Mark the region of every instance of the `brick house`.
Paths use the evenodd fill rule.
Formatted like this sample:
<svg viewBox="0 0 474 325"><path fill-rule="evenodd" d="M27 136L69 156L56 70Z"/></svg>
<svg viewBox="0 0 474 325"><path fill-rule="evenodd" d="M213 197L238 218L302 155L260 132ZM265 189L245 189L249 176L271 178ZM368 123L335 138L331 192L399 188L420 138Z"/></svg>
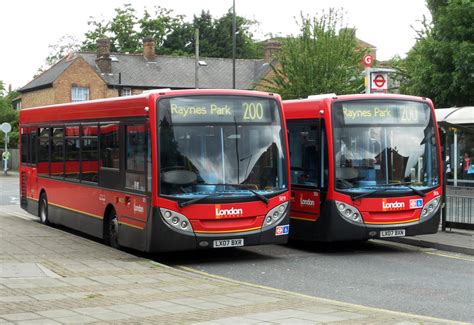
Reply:
<svg viewBox="0 0 474 325"><path fill-rule="evenodd" d="M151 38L146 38L143 43L143 54L133 54L111 53L109 41L105 39L97 40L97 52L83 52L71 53L20 89L21 96L16 101L16 107L25 108L94 99L140 94L145 90L161 88L180 89L189 89L196 88L196 77L195 73L196 61L194 57L160 56L155 55L155 41ZM266 41L264 47L264 59L236 59L236 88L250 90L254 89L264 91L266 84L261 79L271 79L273 74L270 64L279 66L274 57L281 47L280 41L276 39ZM199 88L232 89L232 82L233 60L225 58L201 58L207 65L198 67ZM359 46L369 49L375 55L375 47L358 39Z"/></svg>
<svg viewBox="0 0 474 325"><path fill-rule="evenodd" d="M155 41L147 37L144 41L144 49L143 54L132 54L110 53L108 40L102 39L97 41L97 52L82 52L72 53L67 56L20 89L21 97L21 108L49 105L69 102L139 94L146 90L160 88L183 89L190 89L196 87L195 70L195 57L159 56L155 54ZM216 58L201 58L207 65L198 67L199 88L213 88L228 89L232 88L232 59ZM264 59L250 60L237 59L236 64L236 89L255 89L258 82L268 74L271 70L269 62ZM268 60L272 59L272 55L267 55Z"/></svg>

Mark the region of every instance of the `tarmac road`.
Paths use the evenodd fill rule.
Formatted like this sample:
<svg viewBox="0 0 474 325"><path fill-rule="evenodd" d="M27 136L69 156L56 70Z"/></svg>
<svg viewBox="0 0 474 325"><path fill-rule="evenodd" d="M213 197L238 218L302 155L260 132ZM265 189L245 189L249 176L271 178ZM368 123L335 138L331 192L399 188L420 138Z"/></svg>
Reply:
<svg viewBox="0 0 474 325"><path fill-rule="evenodd" d="M474 258L471 256L409 246L401 244L378 241L370 241L363 245L343 244L323 247L316 245L301 244L260 246L209 252L176 253L157 257L157 261L175 266L181 266L208 273L233 279L319 297L385 309L453 320L470 322L474 321Z"/></svg>

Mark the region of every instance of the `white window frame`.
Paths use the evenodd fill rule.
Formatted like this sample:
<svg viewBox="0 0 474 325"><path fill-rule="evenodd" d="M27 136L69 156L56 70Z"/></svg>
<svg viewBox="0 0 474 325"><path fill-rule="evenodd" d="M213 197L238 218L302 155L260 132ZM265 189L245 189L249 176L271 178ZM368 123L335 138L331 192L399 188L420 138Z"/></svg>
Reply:
<svg viewBox="0 0 474 325"><path fill-rule="evenodd" d="M72 86L71 89L71 101L73 102L77 102L89 100L89 89L88 87Z"/></svg>
<svg viewBox="0 0 474 325"><path fill-rule="evenodd" d="M132 89L127 87L125 88L121 88L120 92L120 96L131 96L132 94Z"/></svg>

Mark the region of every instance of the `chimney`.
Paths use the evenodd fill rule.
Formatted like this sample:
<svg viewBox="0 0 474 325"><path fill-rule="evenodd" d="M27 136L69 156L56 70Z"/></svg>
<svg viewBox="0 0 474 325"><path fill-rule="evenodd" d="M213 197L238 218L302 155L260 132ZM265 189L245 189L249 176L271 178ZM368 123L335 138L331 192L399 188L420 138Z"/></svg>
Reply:
<svg viewBox="0 0 474 325"><path fill-rule="evenodd" d="M277 41L273 40L269 40L265 43L264 50L264 56L265 62L270 62L274 59L276 55L281 49L281 43Z"/></svg>
<svg viewBox="0 0 474 325"><path fill-rule="evenodd" d="M155 48L155 41L152 37L148 37L143 40L143 46L144 50L143 54L145 59L149 61L153 61L156 59Z"/></svg>
<svg viewBox="0 0 474 325"><path fill-rule="evenodd" d="M96 41L97 53L96 63L101 73L108 74L112 73L112 62L110 56L110 40L105 38L103 39L99 39Z"/></svg>

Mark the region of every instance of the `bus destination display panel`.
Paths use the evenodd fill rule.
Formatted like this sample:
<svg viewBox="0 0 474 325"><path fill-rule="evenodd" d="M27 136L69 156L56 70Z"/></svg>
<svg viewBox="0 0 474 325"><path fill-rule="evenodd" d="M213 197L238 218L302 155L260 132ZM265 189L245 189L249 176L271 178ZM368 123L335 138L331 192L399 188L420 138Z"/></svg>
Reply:
<svg viewBox="0 0 474 325"><path fill-rule="evenodd" d="M201 97L178 97L160 100L159 105L160 108L169 108L172 123L240 123L261 123L270 124L274 121L275 105L273 100L250 97L239 98L230 96L209 96Z"/></svg>
<svg viewBox="0 0 474 325"><path fill-rule="evenodd" d="M400 124L423 125L427 125L429 118L429 109L425 104L417 102L403 101L353 101L337 104L336 107L340 105L343 119L345 125L357 125L368 124L389 125Z"/></svg>

